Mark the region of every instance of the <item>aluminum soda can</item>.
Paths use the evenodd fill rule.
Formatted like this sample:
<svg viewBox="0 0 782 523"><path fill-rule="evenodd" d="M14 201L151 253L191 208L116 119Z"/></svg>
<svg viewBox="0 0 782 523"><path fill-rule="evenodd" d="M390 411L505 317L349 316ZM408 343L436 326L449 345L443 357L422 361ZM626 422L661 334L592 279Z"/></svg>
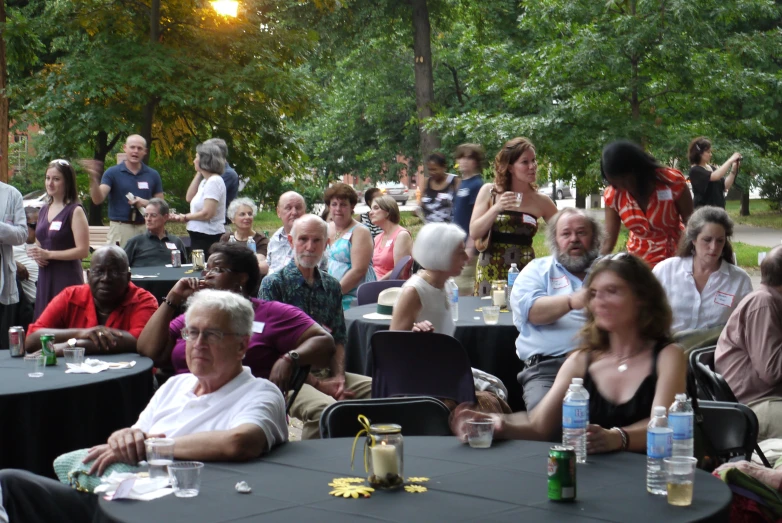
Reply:
<svg viewBox="0 0 782 523"><path fill-rule="evenodd" d="M45 358L45 364L48 366L57 364L56 352L54 348L55 336L50 334L45 334L40 336L40 340L42 345L42 353Z"/></svg>
<svg viewBox="0 0 782 523"><path fill-rule="evenodd" d="M25 332L23 327L19 326L14 326L9 328L9 351L11 357L20 357L25 355Z"/></svg>
<svg viewBox="0 0 782 523"><path fill-rule="evenodd" d="M548 499L552 501L574 501L576 498L576 456L574 447L559 445L550 448L549 452L547 472L548 478Z"/></svg>
<svg viewBox="0 0 782 523"><path fill-rule="evenodd" d="M181 252L177 249L175 249L171 251L171 257L172 267L181 267L182 263L181 262Z"/></svg>

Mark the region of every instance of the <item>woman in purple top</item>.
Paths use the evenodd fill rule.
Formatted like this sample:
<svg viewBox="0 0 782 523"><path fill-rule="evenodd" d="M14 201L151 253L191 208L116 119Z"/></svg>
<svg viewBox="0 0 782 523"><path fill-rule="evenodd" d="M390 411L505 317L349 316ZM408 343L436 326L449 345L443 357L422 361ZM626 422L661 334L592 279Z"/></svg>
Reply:
<svg viewBox="0 0 782 523"><path fill-rule="evenodd" d="M89 228L86 216L77 195L74 169L68 161L59 159L51 162L46 170L45 187L48 197L47 202L40 211L36 228L37 245L28 246L28 253L40 266L33 320L37 319L51 300L66 287L83 284L84 280L81 260L89 255Z"/></svg>
<svg viewBox="0 0 782 523"><path fill-rule="evenodd" d="M159 367L172 367L176 374L189 372L184 341L180 332L185 326L185 317L179 310L189 296L203 288L232 291L241 294L250 300L255 311L253 333L249 340L249 349L244 358L244 365L249 367L255 376L269 379L278 384L287 382L281 375L287 375L290 369L282 369L277 362L284 361L292 363L288 353L295 350L299 365L327 366L335 349L332 337L300 309L281 303L256 299L261 278L255 254L242 244L234 243L216 243L211 248L203 279L193 278L183 278L173 287L160 307L147 324L138 339L138 353L154 359ZM195 350L190 356L208 358L213 356L210 351ZM232 333L221 333L226 336Z"/></svg>

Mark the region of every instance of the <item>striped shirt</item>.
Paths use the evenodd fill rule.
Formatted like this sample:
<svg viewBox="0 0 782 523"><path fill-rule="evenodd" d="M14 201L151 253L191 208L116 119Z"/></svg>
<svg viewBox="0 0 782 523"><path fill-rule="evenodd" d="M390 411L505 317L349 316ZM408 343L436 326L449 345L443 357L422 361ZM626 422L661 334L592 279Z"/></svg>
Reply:
<svg viewBox="0 0 782 523"><path fill-rule="evenodd" d="M642 211L635 199L625 190L618 190L610 185L604 192L606 206L614 209L629 232L627 251L643 259L652 267L675 254L680 236L684 228L676 203L682 192L688 190L684 176L677 170L669 168L659 168L654 190L649 197L646 212Z"/></svg>

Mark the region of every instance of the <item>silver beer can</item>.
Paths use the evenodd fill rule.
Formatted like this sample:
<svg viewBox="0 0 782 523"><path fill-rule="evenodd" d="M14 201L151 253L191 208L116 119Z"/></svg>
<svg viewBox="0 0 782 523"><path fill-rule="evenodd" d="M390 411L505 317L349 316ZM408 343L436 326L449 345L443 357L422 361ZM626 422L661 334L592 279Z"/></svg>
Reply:
<svg viewBox="0 0 782 523"><path fill-rule="evenodd" d="M22 357L25 353L25 331L23 327L19 326L14 326L9 328L9 351L11 357Z"/></svg>
<svg viewBox="0 0 782 523"><path fill-rule="evenodd" d="M177 249L171 251L171 255L172 267L181 267L182 263L181 262L181 252Z"/></svg>

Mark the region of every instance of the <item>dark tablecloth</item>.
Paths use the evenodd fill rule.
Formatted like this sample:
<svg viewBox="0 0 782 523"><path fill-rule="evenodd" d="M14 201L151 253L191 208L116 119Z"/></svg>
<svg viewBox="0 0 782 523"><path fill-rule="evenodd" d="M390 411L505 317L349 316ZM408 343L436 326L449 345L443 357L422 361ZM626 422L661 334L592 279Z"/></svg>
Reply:
<svg viewBox="0 0 782 523"><path fill-rule="evenodd" d="M501 313L498 325L484 325L482 313L475 310L492 302L475 297L459 297L459 319L456 323L455 338L459 340L467 352L472 366L496 376L505 384L509 394L509 404L514 411L523 410L524 406L521 386L517 380L517 374L522 370L523 365L516 355L515 343L518 333L512 322L511 312ZM369 355L370 339L375 332L389 329L390 320L375 320L363 318L365 314L376 312L376 303L349 309L345 313L348 336L346 351L346 371L355 373L371 375Z"/></svg>
<svg viewBox="0 0 782 523"><path fill-rule="evenodd" d="M201 491L198 497L183 500L172 495L150 502L99 500L99 508L107 521L147 523L152 521L210 523L233 521L294 522L357 522L361 521L418 522L465 521L488 522L594 522L673 523L689 521L726 521L731 492L722 481L698 470L694 484L694 499L691 507L671 507L665 497L648 495L645 488L645 455L619 453L589 457L589 463L577 467L577 501L570 503L549 502L547 498L547 456L550 443L512 441L495 443L491 449L472 449L451 437L407 437L405 441L405 477L422 476L430 478L426 493L414 494L403 491L377 491L368 499L345 499L328 496L332 478L365 476L359 457L352 472L350 468L351 439L314 440L286 444L259 461L242 464L207 464L203 470ZM251 494L238 494L233 486L244 479L253 489Z"/></svg>
<svg viewBox="0 0 782 523"><path fill-rule="evenodd" d="M157 275L156 277L150 278L131 278L131 281L137 286L150 292L161 302L178 280L184 277L201 277L201 272L197 271L186 275L186 271L191 270L192 266L176 268L161 266L154 266L152 267L140 267L131 269L132 275L142 275L146 276Z"/></svg>
<svg viewBox="0 0 782 523"><path fill-rule="evenodd" d="M152 360L135 354L101 355L96 358L106 361L137 361L132 369L106 371L96 374L65 374L65 360L58 357L58 365L46 367L42 378L28 378L22 358L11 358L8 351L0 351L0 468L19 468L54 478L53 460L62 453L106 442L112 431L133 425L152 396Z"/></svg>

